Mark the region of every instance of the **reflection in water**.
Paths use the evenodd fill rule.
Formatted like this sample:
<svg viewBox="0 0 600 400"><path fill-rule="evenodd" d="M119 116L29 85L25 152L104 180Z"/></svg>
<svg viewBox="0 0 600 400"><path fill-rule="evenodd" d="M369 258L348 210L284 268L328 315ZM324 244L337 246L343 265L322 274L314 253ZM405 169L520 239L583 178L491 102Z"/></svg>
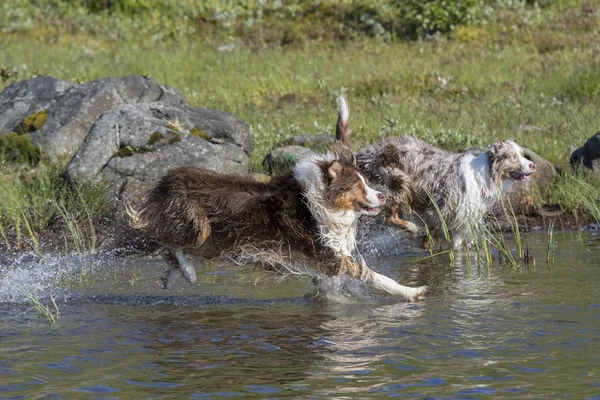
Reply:
<svg viewBox="0 0 600 400"><path fill-rule="evenodd" d="M29 305L3 299L0 341L0 397L63 398L139 398L298 397L371 398L389 396L507 397L554 398L565 394L578 399L600 394L600 362L599 243L594 237L583 243L563 236L554 266L543 265L512 271L497 265L489 269L475 267L461 254L452 270L440 260L411 262L408 257L371 258L373 268L408 284L427 284L432 287L426 298L416 303L406 303L366 291L363 287L347 287L345 302L303 298L308 284L292 280L282 282L227 267L201 270L200 285L182 285L173 291L161 291L155 277L160 276L163 266L147 260L96 262L95 285L70 283L64 287L59 306L63 315L56 326L48 326L32 313L20 315ZM12 270L1 270L3 282L36 281L41 285L48 283L43 267L22 262ZM545 242L532 235L528 246L543 261Z"/></svg>

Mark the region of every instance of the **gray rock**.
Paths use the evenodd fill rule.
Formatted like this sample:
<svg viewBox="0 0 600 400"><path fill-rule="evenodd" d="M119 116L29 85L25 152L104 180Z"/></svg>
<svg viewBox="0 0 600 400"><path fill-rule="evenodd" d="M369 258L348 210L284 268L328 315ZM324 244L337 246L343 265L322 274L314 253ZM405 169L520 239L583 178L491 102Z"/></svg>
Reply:
<svg viewBox="0 0 600 400"><path fill-rule="evenodd" d="M292 168L297 161L310 156L316 153L324 153L328 151L335 140L332 135L320 134L298 134L276 144L273 149L263 160L262 164L269 174L274 174L285 169Z"/></svg>
<svg viewBox="0 0 600 400"><path fill-rule="evenodd" d="M305 147L317 152L326 152L330 148L333 143L335 139L333 135L323 134L298 134L300 135L295 135L277 144L275 147L292 146L300 146Z"/></svg>
<svg viewBox="0 0 600 400"><path fill-rule="evenodd" d="M170 105L188 106L180 91L156 83L152 78L143 76L110 77L83 84L76 84L45 76L35 78L13 83L0 94L0 133L19 131L29 134L34 145L41 147L46 154L56 158L63 156L71 157L77 150L87 135L92 125L102 113L125 104L143 103L160 101ZM45 119L41 125L33 127L23 123L30 117L39 113L45 113Z"/></svg>
<svg viewBox="0 0 600 400"><path fill-rule="evenodd" d="M591 172L600 180L600 133L599 131L585 142L583 146L575 150L572 154L570 160L571 167L575 170L580 169L583 164L584 171Z"/></svg>
<svg viewBox="0 0 600 400"><path fill-rule="evenodd" d="M89 134L67 167L65 176L70 182L77 183L106 181L112 187L117 198L131 200L140 199L170 167L184 165L191 165L225 173L246 173L248 166L248 154L252 147L248 126L243 121L228 113L185 106L180 107L162 103L148 103L144 104L126 104L101 115L92 127Z"/></svg>
<svg viewBox="0 0 600 400"><path fill-rule="evenodd" d="M525 157L536 164L536 169L529 181L519 182L514 185L509 195L510 202L517 214L528 214L537 209L542 205L542 201L546 196L557 178L557 171L554 165L537 154L530 149L524 148Z"/></svg>
<svg viewBox="0 0 600 400"><path fill-rule="evenodd" d="M315 154L312 150L301 146L292 145L290 146L279 147L272 150L263 160L263 166L271 175L279 172L279 171L292 168L298 161L309 157Z"/></svg>

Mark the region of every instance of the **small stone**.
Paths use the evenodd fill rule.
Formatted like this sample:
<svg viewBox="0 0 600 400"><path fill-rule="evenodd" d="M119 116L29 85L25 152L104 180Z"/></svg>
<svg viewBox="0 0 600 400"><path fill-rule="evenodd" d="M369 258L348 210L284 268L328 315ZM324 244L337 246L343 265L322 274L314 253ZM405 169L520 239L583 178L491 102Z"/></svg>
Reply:
<svg viewBox="0 0 600 400"><path fill-rule="evenodd" d="M272 175L284 170L293 168L296 163L315 154L313 151L305 147L292 145L292 146L279 147L272 150L263 160L263 167L267 170L270 175Z"/></svg>

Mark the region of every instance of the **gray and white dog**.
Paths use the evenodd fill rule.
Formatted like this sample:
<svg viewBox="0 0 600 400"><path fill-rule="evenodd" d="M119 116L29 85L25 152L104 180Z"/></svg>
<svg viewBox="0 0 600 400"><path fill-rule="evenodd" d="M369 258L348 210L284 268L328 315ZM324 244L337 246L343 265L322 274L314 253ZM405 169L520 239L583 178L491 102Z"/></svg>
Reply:
<svg viewBox="0 0 600 400"><path fill-rule="evenodd" d="M414 232L418 232L417 226L412 222L403 219L398 215L412 209L418 213L433 234L438 233L442 227L439 215L441 214L450 232L455 248L461 245L463 236L468 233L471 225L480 222L486 212L506 196L515 182L528 180L536 167L533 162L525 158L523 149L512 140L499 141L489 146L488 150L479 156L468 153L455 153L442 150L412 137L403 136L380 141L360 151L356 156L359 167L368 178L382 186L388 194L388 205L391 212L390 221L394 224ZM440 213L430 199L435 199Z"/></svg>

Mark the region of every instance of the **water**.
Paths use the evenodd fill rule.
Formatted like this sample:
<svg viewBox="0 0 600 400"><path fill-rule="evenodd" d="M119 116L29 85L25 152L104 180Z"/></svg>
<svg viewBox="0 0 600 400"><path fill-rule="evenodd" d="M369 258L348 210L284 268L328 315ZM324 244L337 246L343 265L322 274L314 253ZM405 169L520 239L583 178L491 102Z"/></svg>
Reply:
<svg viewBox="0 0 600 400"><path fill-rule="evenodd" d="M367 258L373 268L406 283L431 285L427 297L415 303L406 303L356 287L333 302L304 297L311 283L293 278L283 281L262 272L226 265L210 265L197 272L201 283L195 287L181 281L173 291L161 290L158 278L166 267L158 260L102 254L86 260L55 255L39 259L30 255L2 256L0 272L0 398L106 398L381 398L385 397L446 398L600 398L600 240L588 233L558 233L555 265L546 266L546 235L532 233L525 238L537 262L516 271L497 263L491 268L477 269L459 256L454 270L441 261L413 261L427 254L415 249L378 258L370 251ZM57 323L51 326L37 315L18 287L33 287L47 303L50 292L57 300L61 315Z"/></svg>

